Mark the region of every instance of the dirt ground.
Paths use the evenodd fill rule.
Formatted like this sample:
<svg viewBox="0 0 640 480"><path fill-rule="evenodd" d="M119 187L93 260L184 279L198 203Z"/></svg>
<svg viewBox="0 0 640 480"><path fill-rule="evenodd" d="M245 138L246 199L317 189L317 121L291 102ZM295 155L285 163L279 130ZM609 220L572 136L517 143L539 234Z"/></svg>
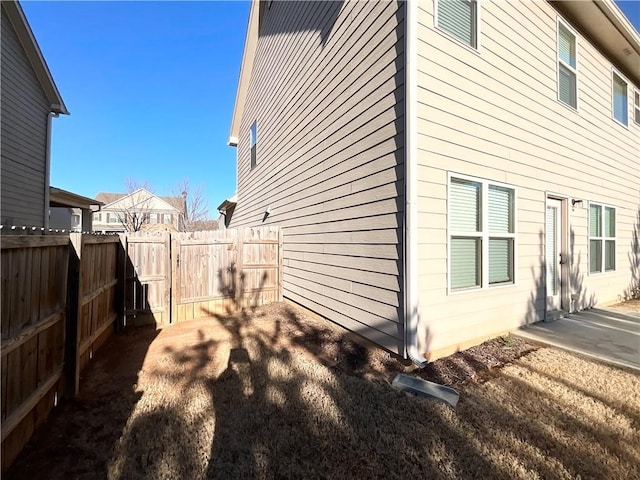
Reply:
<svg viewBox="0 0 640 480"><path fill-rule="evenodd" d="M457 409L396 391L389 385L395 373L412 369L384 351L363 347L341 329L308 316L286 304L277 303L254 312L181 323L163 330L135 329L113 336L84 375L80 399L60 407L19 457L5 478L12 479L329 478L640 478L640 376L554 349L537 348L513 337L504 337L432 363L416 375L455 387L462 394Z"/></svg>
<svg viewBox="0 0 640 480"><path fill-rule="evenodd" d="M636 299L634 299L621 303L612 306L612 308L621 309L619 310L629 311L633 312L640 313L640 298Z"/></svg>

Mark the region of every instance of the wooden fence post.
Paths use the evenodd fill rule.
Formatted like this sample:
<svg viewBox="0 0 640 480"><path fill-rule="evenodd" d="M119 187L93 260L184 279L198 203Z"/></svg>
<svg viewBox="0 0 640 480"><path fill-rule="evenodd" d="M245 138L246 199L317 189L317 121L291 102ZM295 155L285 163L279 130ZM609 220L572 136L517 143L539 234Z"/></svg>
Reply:
<svg viewBox="0 0 640 480"><path fill-rule="evenodd" d="M169 250L170 264L169 272L171 277L170 282L170 293L169 297L170 307L169 309L170 313L169 323L176 323L178 320L178 305L179 297L178 299L179 291L178 283L179 275L179 258L180 250L179 233L170 234Z"/></svg>
<svg viewBox="0 0 640 480"><path fill-rule="evenodd" d="M277 257L278 271L278 288L277 292L278 296L278 301L283 301L283 275L284 271L283 252L283 232L281 226L278 230L278 253Z"/></svg>
<svg viewBox="0 0 640 480"><path fill-rule="evenodd" d="M236 269L234 282L236 282L235 295L236 308L239 310L244 307L244 278L243 253L244 235L245 231L242 227L237 230L236 241L236 262L235 267Z"/></svg>
<svg viewBox="0 0 640 480"><path fill-rule="evenodd" d="M116 271L118 284L117 284L115 297L116 309L118 316L115 327L116 332L120 332L124 329L125 321L124 315L125 309L126 277L127 249L125 232L118 234L120 240L119 245L118 253L116 257L117 267Z"/></svg>
<svg viewBox="0 0 640 480"><path fill-rule="evenodd" d="M68 278L66 327L65 343L64 378L64 396L69 399L76 398L79 392L79 372L78 341L79 335L78 328L80 312L79 307L80 301L81 281L82 233L70 233L70 244Z"/></svg>

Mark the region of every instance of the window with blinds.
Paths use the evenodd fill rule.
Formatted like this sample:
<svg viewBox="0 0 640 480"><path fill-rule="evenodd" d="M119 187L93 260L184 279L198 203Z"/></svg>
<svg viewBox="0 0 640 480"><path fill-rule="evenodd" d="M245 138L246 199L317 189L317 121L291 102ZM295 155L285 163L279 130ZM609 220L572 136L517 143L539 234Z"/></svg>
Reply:
<svg viewBox="0 0 640 480"><path fill-rule="evenodd" d="M465 44L473 48L477 48L478 44L478 27L477 0L436 0L436 26L443 30Z"/></svg>
<svg viewBox="0 0 640 480"><path fill-rule="evenodd" d="M640 125L640 92L636 91L635 90L634 101L634 119L637 124Z"/></svg>
<svg viewBox="0 0 640 480"><path fill-rule="evenodd" d="M590 273L597 273L611 271L615 271L616 243L616 209L613 207L590 203L589 214L589 269Z"/></svg>
<svg viewBox="0 0 640 480"><path fill-rule="evenodd" d="M614 119L623 125L628 127L628 114L627 83L623 78L614 71L612 81L612 110Z"/></svg>
<svg viewBox="0 0 640 480"><path fill-rule="evenodd" d="M498 185L479 179L461 178L455 176L450 178L448 203L449 209L449 275L450 287L452 291L514 283L515 233L515 189L507 186Z"/></svg>
<svg viewBox="0 0 640 480"><path fill-rule="evenodd" d="M251 166L252 170L257 164L257 123L258 122L254 121L250 128L250 148Z"/></svg>
<svg viewBox="0 0 640 480"><path fill-rule="evenodd" d="M557 47L558 69L558 100L574 108L577 108L577 36L562 20L558 19L558 43Z"/></svg>

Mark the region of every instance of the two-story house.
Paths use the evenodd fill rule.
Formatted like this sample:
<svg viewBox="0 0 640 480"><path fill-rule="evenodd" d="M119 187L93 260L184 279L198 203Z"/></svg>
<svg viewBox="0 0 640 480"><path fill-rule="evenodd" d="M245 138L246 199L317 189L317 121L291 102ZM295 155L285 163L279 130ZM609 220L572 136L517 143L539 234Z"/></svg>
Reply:
<svg viewBox="0 0 640 480"><path fill-rule="evenodd" d="M30 27L19 3L12 0L2 1L0 6L1 18L0 70L2 88L0 94L1 113L0 178L0 223L7 225L39 227L49 228L49 202L50 152L52 118L68 112Z"/></svg>
<svg viewBox="0 0 640 480"><path fill-rule="evenodd" d="M520 326L630 296L640 288L640 36L612 0L569 2L512 2L481 0L427 0L419 2L311 2L253 1L228 144L237 146L237 198L226 207L229 227L277 224L284 232L284 297L418 363L467 347Z"/></svg>
<svg viewBox="0 0 640 480"><path fill-rule="evenodd" d="M170 197L158 196L144 188L140 188L135 191L127 194L119 193L109 193L101 192L96 195L95 199L105 204L99 211L93 214L93 230L99 232L152 231L166 230L171 231L184 231L185 197Z"/></svg>

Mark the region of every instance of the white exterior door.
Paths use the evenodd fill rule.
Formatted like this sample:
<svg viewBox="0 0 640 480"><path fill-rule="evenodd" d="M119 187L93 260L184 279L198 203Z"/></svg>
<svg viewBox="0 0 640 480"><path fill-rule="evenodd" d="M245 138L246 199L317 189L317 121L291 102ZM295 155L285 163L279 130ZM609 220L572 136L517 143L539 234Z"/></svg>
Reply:
<svg viewBox="0 0 640 480"><path fill-rule="evenodd" d="M561 274L563 261L561 236L562 226L562 202L559 200L547 198L546 214L545 257L546 263L546 295L547 319L554 317L553 312L559 312L561 308L562 278Z"/></svg>

